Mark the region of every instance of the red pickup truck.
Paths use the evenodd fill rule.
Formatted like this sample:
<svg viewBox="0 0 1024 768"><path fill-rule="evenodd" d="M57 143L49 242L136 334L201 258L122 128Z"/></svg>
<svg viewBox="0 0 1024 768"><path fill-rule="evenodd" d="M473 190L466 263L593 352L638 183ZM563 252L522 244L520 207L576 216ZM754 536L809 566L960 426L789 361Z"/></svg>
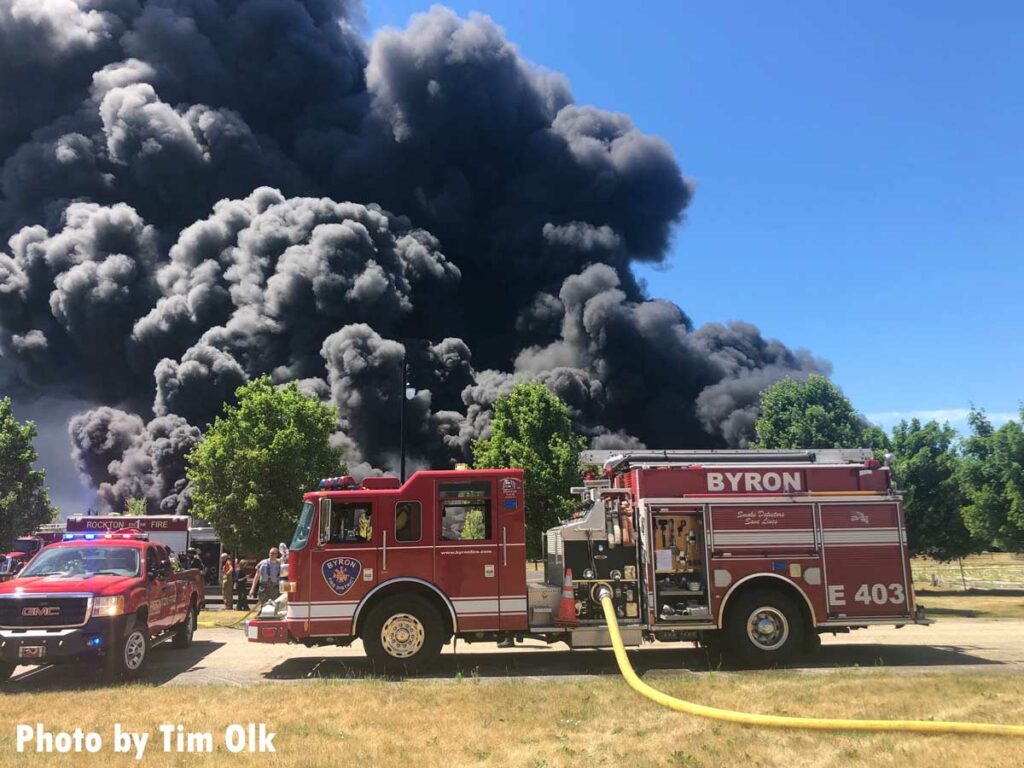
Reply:
<svg viewBox="0 0 1024 768"><path fill-rule="evenodd" d="M7 679L17 665L102 661L108 675L133 678L141 675L147 663L151 647L168 639L178 648L190 646L198 613L204 603L202 574L197 570L174 571L170 551L164 544L148 541L148 535L135 531L102 534L66 534L63 541L44 547L13 579L0 583L0 681Z"/></svg>

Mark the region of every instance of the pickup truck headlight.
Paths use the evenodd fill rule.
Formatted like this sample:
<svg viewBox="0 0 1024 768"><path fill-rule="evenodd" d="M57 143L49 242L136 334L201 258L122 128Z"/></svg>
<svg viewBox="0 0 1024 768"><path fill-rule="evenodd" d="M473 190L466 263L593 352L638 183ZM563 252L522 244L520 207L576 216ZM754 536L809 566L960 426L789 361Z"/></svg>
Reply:
<svg viewBox="0 0 1024 768"><path fill-rule="evenodd" d="M110 596L108 597L95 597L93 600L93 616L114 616L121 615L124 611L124 596Z"/></svg>

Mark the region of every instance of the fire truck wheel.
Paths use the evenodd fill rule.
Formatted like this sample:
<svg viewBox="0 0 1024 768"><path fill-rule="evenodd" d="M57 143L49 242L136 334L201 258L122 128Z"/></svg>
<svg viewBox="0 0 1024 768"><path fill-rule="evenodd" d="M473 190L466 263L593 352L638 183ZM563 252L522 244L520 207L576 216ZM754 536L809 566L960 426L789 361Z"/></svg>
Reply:
<svg viewBox="0 0 1024 768"><path fill-rule="evenodd" d="M179 649L187 648L191 646L193 640L193 636L197 625L197 612L195 606L191 605L184 621L175 628L174 635L172 641L172 647Z"/></svg>
<svg viewBox="0 0 1024 768"><path fill-rule="evenodd" d="M373 609L364 625L361 635L366 653L374 665L375 670L387 674L412 674L420 670L437 658L443 645L442 622L435 609L423 599L414 595L397 595L386 599Z"/></svg>
<svg viewBox="0 0 1024 768"><path fill-rule="evenodd" d="M140 622L126 629L123 635L109 651L106 659L107 665L106 670L108 677L115 678L133 679L142 675L148 662L150 647L150 640L148 630L145 624Z"/></svg>
<svg viewBox="0 0 1024 768"><path fill-rule="evenodd" d="M813 631L809 631L805 640L803 650L804 655L809 656L814 656L820 651L822 643L821 635Z"/></svg>
<svg viewBox="0 0 1024 768"><path fill-rule="evenodd" d="M806 634L803 617L797 605L786 595L774 590L756 590L737 598L734 604L730 605L724 630L730 650L740 662L760 666L766 666L787 661L804 646Z"/></svg>

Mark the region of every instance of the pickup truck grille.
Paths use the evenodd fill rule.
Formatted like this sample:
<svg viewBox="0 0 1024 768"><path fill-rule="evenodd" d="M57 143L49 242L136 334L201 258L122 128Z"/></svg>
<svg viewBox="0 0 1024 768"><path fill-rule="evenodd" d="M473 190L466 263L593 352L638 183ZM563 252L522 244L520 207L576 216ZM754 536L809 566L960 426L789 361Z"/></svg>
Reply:
<svg viewBox="0 0 1024 768"><path fill-rule="evenodd" d="M87 618L89 599L85 596L24 596L24 597L0 599L0 627L11 628L66 627L83 625Z"/></svg>

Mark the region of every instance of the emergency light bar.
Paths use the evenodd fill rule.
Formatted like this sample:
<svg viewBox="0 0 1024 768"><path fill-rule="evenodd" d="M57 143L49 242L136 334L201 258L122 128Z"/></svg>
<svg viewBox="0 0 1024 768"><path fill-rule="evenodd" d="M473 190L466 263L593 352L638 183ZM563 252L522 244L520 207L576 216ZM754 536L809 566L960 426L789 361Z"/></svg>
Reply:
<svg viewBox="0 0 1024 768"><path fill-rule="evenodd" d="M136 529L124 529L120 532L96 533L65 533L62 538L63 541L79 541L83 540L87 541L100 540L125 540L129 539L134 540L149 541L149 534L141 532Z"/></svg>
<svg viewBox="0 0 1024 768"><path fill-rule="evenodd" d="M359 487L352 476L340 476L322 479L319 484L319 489L324 490L331 490L354 489Z"/></svg>

